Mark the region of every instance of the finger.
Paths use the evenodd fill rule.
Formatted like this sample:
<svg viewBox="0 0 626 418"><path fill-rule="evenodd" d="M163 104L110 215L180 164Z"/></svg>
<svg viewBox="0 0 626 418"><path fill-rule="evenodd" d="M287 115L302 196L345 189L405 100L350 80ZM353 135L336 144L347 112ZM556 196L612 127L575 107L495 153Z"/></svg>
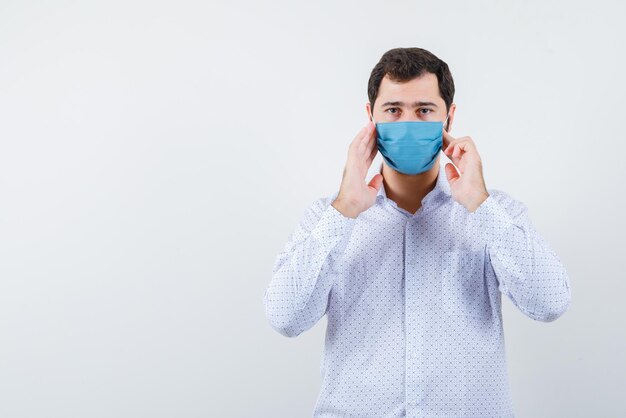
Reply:
<svg viewBox="0 0 626 418"><path fill-rule="evenodd" d="M469 136L463 136L465 137L460 137L455 139L453 138L447 146L448 148L452 145L457 144L463 142L471 142L472 145L475 145L472 138Z"/></svg>
<svg viewBox="0 0 626 418"><path fill-rule="evenodd" d="M461 157L465 152L463 143L458 143L454 146L453 150L452 155L453 158L460 159Z"/></svg>
<svg viewBox="0 0 626 418"><path fill-rule="evenodd" d="M455 146L455 150L452 154L458 158L466 154L469 158L473 157L478 156L478 153L474 143L469 139L463 141L459 141Z"/></svg>
<svg viewBox="0 0 626 418"><path fill-rule="evenodd" d="M451 154L453 147L462 144L470 143L470 147L464 146L463 149L475 148L473 142L470 137L461 137L463 138L458 138L451 141L448 146L444 150L444 154L448 155Z"/></svg>
<svg viewBox="0 0 626 418"><path fill-rule="evenodd" d="M361 157L366 158L367 154L368 156L371 151L370 149L370 145L372 137L372 131L368 128L363 139L362 137L358 146L358 151L359 157Z"/></svg>
<svg viewBox="0 0 626 418"><path fill-rule="evenodd" d="M367 144L366 140L370 137L372 131L372 127L369 122L364 128L362 128L354 139L350 146L350 150L356 154L356 155L361 156L365 155L366 147L367 149Z"/></svg>
<svg viewBox="0 0 626 418"><path fill-rule="evenodd" d="M444 152L447 156L449 154L451 149L457 144L460 139L460 138L458 139L451 139L448 143L444 148Z"/></svg>
<svg viewBox="0 0 626 418"><path fill-rule="evenodd" d="M458 140L455 140L450 144L445 152L444 152L449 159L458 167L459 167L460 161L463 154L462 149L460 148Z"/></svg>
<svg viewBox="0 0 626 418"><path fill-rule="evenodd" d="M460 141L452 145L452 149L451 147L450 152L451 153L450 158L454 164L459 168L461 160L465 155L468 151L469 147L468 141Z"/></svg>
<svg viewBox="0 0 626 418"><path fill-rule="evenodd" d="M368 140L367 151L368 149L368 156L372 151L377 145L377 137L376 132L377 131L373 130Z"/></svg>
<svg viewBox="0 0 626 418"><path fill-rule="evenodd" d="M375 142L375 145L373 149L371 151L366 161L366 165L369 170L369 168L378 151L378 148Z"/></svg>
<svg viewBox="0 0 626 418"><path fill-rule="evenodd" d="M372 138L375 134L375 126L371 121L365 126L365 131L362 138L361 139L361 143L363 143L367 146Z"/></svg>
<svg viewBox="0 0 626 418"><path fill-rule="evenodd" d="M368 185L369 188L374 190L377 194L383 182L383 178L382 174L378 173L370 180L370 181Z"/></svg>
<svg viewBox="0 0 626 418"><path fill-rule="evenodd" d="M454 147L461 139L462 138L453 138L448 142L447 146L444 146L443 149L444 154L450 157L452 151Z"/></svg>
<svg viewBox="0 0 626 418"><path fill-rule="evenodd" d="M365 136L367 132L370 127L370 123L368 123L360 130L351 142L350 144L350 148L352 148L356 147L359 143Z"/></svg>
<svg viewBox="0 0 626 418"><path fill-rule="evenodd" d="M448 133L446 129L443 129L443 135L442 140L444 149L448 147L448 146L455 138L451 135Z"/></svg>
<svg viewBox="0 0 626 418"><path fill-rule="evenodd" d="M453 164L448 162L445 166L446 177L447 177L449 183L451 184L460 178L460 176L457 170Z"/></svg>
<svg viewBox="0 0 626 418"><path fill-rule="evenodd" d="M470 163L480 162L481 160L475 145L469 136L468 138L458 140L456 143L452 143L448 152L448 156L455 165L458 170L463 174L462 167L465 165L461 162Z"/></svg>
<svg viewBox="0 0 626 418"><path fill-rule="evenodd" d="M366 157L372 152L372 150L376 144L376 129L374 129L373 124L368 131L366 133L366 138L363 138L363 143L365 148L362 154Z"/></svg>

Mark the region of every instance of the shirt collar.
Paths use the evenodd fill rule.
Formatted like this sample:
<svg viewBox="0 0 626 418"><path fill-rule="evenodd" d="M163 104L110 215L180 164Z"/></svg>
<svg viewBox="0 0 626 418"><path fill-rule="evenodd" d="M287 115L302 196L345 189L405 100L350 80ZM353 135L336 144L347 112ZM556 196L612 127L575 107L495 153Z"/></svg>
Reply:
<svg viewBox="0 0 626 418"><path fill-rule="evenodd" d="M431 201L435 201L439 198L444 198L451 195L450 186L445 173L445 163L441 157L439 159L439 169L436 181L435 187L423 198L422 203L423 205L428 203ZM384 182L380 188L377 194L377 199L385 198L387 197L386 193L384 189ZM378 173L382 174L383 166L382 161L379 167Z"/></svg>

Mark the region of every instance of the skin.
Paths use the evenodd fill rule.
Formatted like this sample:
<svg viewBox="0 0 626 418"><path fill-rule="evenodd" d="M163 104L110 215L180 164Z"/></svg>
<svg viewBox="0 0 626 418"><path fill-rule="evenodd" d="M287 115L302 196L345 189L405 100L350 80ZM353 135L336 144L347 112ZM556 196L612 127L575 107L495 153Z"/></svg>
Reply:
<svg viewBox="0 0 626 418"><path fill-rule="evenodd" d="M426 73L407 82L396 82L385 76L381 82L373 108L369 102L365 106L368 117L378 122L417 121L444 121L449 113L448 123L443 132L443 152L452 162L445 165L446 178L450 185L453 198L470 212L474 212L489 196L483 177L482 162L472 137L466 136L456 138L450 135L449 131L453 123L456 104L451 104L449 111L440 95L436 74ZM395 171L383 161L382 176L379 172L367 183L365 182L368 171L377 153L375 123L370 119L367 124L359 131L350 144L339 193L332 205L346 217L355 218L374 204L379 188L384 183L386 195L400 207L412 213L416 212L421 206L421 201L435 186L439 170L439 155L431 170L415 175L409 175Z"/></svg>

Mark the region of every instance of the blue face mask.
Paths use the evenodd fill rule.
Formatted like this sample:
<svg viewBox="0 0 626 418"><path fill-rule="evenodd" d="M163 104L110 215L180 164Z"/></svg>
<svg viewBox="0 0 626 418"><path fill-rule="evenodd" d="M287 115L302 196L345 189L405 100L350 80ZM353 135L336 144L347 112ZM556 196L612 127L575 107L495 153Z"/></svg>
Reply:
<svg viewBox="0 0 626 418"><path fill-rule="evenodd" d="M405 174L413 175L425 172L432 167L442 147L443 126L448 119L444 122L420 121L411 121L376 123L377 139L378 148L387 164L395 170Z"/></svg>

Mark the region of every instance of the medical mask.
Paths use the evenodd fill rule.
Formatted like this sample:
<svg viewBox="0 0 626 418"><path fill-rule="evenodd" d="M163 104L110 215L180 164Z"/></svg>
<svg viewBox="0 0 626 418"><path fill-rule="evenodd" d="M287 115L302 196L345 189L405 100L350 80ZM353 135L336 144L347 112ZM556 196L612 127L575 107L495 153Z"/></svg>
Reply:
<svg viewBox="0 0 626 418"><path fill-rule="evenodd" d="M448 116L444 122L436 121L411 121L376 123L377 139L378 148L387 164L395 170L402 173L412 175L419 174L429 170L433 165L442 147L443 126L447 122Z"/></svg>

